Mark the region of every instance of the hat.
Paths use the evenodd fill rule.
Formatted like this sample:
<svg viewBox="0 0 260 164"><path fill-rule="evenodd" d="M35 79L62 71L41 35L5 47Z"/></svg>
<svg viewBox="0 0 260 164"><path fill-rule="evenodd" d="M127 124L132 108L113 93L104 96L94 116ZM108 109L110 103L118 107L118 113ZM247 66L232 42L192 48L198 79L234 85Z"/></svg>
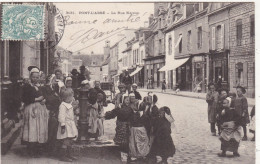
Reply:
<svg viewBox="0 0 260 164"><path fill-rule="evenodd" d="M137 84L135 83L133 84L132 85L132 86L137 87Z"/></svg>
<svg viewBox="0 0 260 164"><path fill-rule="evenodd" d="M81 83L82 85L89 84L89 81L87 80L83 80Z"/></svg>
<svg viewBox="0 0 260 164"><path fill-rule="evenodd" d="M130 93L129 96L130 97L135 97L135 94L134 93Z"/></svg>
<svg viewBox="0 0 260 164"><path fill-rule="evenodd" d="M125 85L121 83L121 84L118 85L118 88L124 88L125 86Z"/></svg>
<svg viewBox="0 0 260 164"><path fill-rule="evenodd" d="M77 74L78 73L77 69L72 69L71 74Z"/></svg>
<svg viewBox="0 0 260 164"><path fill-rule="evenodd" d="M83 64L81 67L80 65L80 70L86 69L85 68L85 66Z"/></svg>
<svg viewBox="0 0 260 164"><path fill-rule="evenodd" d="M29 70L30 74L33 73L39 73L40 71L38 67L36 66L29 66L28 68L28 72Z"/></svg>
<svg viewBox="0 0 260 164"><path fill-rule="evenodd" d="M241 86L237 86L236 89L240 88L241 89L243 94L247 93L246 92L246 89L245 88Z"/></svg>

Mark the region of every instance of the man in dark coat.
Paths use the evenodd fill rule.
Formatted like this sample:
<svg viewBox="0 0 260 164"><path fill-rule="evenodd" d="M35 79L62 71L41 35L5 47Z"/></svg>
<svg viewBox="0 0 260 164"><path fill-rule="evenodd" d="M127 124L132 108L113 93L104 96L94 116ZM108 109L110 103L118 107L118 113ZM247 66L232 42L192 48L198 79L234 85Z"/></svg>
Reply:
<svg viewBox="0 0 260 164"><path fill-rule="evenodd" d="M78 84L81 84L82 82L82 81L86 80L85 72L85 68L86 69L84 65L83 65L81 66L80 67L80 74L78 76Z"/></svg>
<svg viewBox="0 0 260 164"><path fill-rule="evenodd" d="M125 84L126 87L128 91L129 94L131 90L132 80L132 78L130 76L128 70L127 72L126 70L125 75L122 80L122 83Z"/></svg>
<svg viewBox="0 0 260 164"><path fill-rule="evenodd" d="M77 69L73 69L71 72L72 76L71 75L72 81L72 86L73 90L74 90L80 86L79 84L80 84L78 81L78 77L79 71L78 73Z"/></svg>

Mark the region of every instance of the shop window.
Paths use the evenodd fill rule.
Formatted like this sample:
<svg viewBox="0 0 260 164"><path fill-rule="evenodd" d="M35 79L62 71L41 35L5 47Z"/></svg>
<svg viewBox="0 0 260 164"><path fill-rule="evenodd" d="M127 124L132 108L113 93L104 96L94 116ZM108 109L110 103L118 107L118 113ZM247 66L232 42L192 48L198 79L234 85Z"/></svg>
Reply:
<svg viewBox="0 0 260 164"><path fill-rule="evenodd" d="M143 55L143 51L141 51L141 61L139 62L143 63L143 59L144 59Z"/></svg>
<svg viewBox="0 0 260 164"><path fill-rule="evenodd" d="M247 87L247 78L248 80L247 75L247 62L243 62L243 63L240 62L236 64L236 79L235 77L236 82L235 82L237 87L238 86L240 85L241 86Z"/></svg>
<svg viewBox="0 0 260 164"><path fill-rule="evenodd" d="M179 42L179 53L182 53L182 38L180 39L180 42ZM181 36L180 36L181 37Z"/></svg>
<svg viewBox="0 0 260 164"><path fill-rule="evenodd" d="M198 27L198 44L197 42L198 49L201 49L202 47L202 27Z"/></svg>
<svg viewBox="0 0 260 164"><path fill-rule="evenodd" d="M189 30L187 36L187 50L190 51L191 49L191 30Z"/></svg>
<svg viewBox="0 0 260 164"><path fill-rule="evenodd" d="M255 32L255 19L254 15L251 15L250 18L250 38L252 44L254 42Z"/></svg>
<svg viewBox="0 0 260 164"><path fill-rule="evenodd" d="M217 49L221 49L222 46L221 45L222 41L221 43L221 26L219 26L221 25L217 26L217 30L216 35L217 33L216 41L216 45Z"/></svg>
<svg viewBox="0 0 260 164"><path fill-rule="evenodd" d="M171 35L168 39L168 54L171 55L172 53L172 40Z"/></svg>
<svg viewBox="0 0 260 164"><path fill-rule="evenodd" d="M240 19L239 18L236 22L236 33L237 45L240 46L242 41L242 20Z"/></svg>
<svg viewBox="0 0 260 164"><path fill-rule="evenodd" d="M159 40L159 55L161 52L162 44L162 40L160 38Z"/></svg>

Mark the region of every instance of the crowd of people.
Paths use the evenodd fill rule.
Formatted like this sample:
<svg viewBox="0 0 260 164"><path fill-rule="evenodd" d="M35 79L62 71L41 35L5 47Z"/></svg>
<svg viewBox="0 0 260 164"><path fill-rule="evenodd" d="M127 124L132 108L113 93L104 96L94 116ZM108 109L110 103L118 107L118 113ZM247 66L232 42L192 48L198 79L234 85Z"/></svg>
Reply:
<svg viewBox="0 0 260 164"><path fill-rule="evenodd" d="M222 152L217 155L221 157L225 157L227 151L233 152L234 157L239 157L238 149L240 141L245 141L248 139L247 134L247 124L250 124L250 132L252 132L254 136L251 140L255 142L255 124L254 126L255 106L251 111L251 123L250 122L247 98L243 95L246 93L246 89L241 86L237 86L236 91L238 93L230 92L225 89L219 89L219 91L216 91L216 86L212 82L208 86L209 91L206 96L206 101L208 104L208 121L210 125L211 132L213 136L216 136L216 124L218 128L218 134L220 137L221 144L221 148Z"/></svg>
<svg viewBox="0 0 260 164"><path fill-rule="evenodd" d="M72 143L78 139L79 134L78 130L79 116L85 113L80 113L79 104L80 95L79 90L88 90L88 130L87 139L92 138L96 140L101 140L104 135L104 121L116 118L116 133L114 139L115 144L119 145L123 161L129 161L144 160L150 163L156 163L156 156L161 156L162 160L161 163L167 163L167 159L175 154L175 147L171 135L171 125L174 121L169 108L165 106L159 108L157 104L158 97L150 91L147 96L142 98L141 94L137 91L137 84L132 84L131 77L127 74L118 86L119 91L113 99L114 109L105 113L104 109L107 105L106 95L100 87L100 81L90 82L84 74L85 66L80 66L80 73L73 69L70 76L64 77L61 70L57 69L53 74L47 76L44 81L41 71L36 66L30 66L28 69L30 76L29 81L23 86L22 99L24 106L23 118L24 122L22 138L22 143L27 145L29 156L39 157L43 149L51 155L58 156L61 161L71 162L77 159L72 152ZM240 140L247 140L247 124L250 124L250 132L255 133L255 127L254 123L255 115L255 107L251 112L251 122L249 116L247 99L244 95L247 90L239 85L236 89L237 93L229 92L223 88L216 92L215 84L208 84L209 91L206 97L206 101L208 104L208 121L210 124L212 136L216 136L217 129L220 137L222 153L217 154L221 157L225 157L227 151L232 151L234 156L240 156L238 149ZM252 141L256 140L254 135Z"/></svg>
<svg viewBox="0 0 260 164"><path fill-rule="evenodd" d="M71 162L78 159L72 153L72 143L77 140L79 135L78 128L79 120L79 116L85 113L80 113L79 106L80 95L79 90L88 90L88 130L87 139L93 138L100 141L104 135L104 121L110 119L117 117L116 126L116 132L114 140L115 144L119 145L122 154L123 160L132 161L143 159L156 162L156 156L161 156L164 163L167 163L167 158L174 155L175 149L173 141L171 137L171 124L174 120L168 107L158 108L156 104L158 100L157 96L150 93L143 98L137 90L137 84L131 84L129 78L126 76L123 83L118 86L119 91L114 98L113 102L115 105L114 109L105 113L104 106L107 106L106 95L100 88L100 81L90 82L84 75L84 67L80 67L81 73L72 69L71 76L64 77L61 70L57 69L54 74L48 75L44 81L41 72L36 66L30 66L28 69L30 76L29 81L23 86L22 99L24 106L23 116L24 124L22 132L22 144L27 145L29 155L33 157L40 157L42 151L47 151L49 155L58 157L62 161Z"/></svg>
<svg viewBox="0 0 260 164"><path fill-rule="evenodd" d="M122 161L128 161L132 162L138 160L145 160L150 162L148 163L156 163L156 156L160 156L162 159L161 163L167 163L168 157L172 157L175 153L175 147L173 141L171 137L171 124L174 120L172 116L169 108L165 106L160 108L158 108L157 104L158 98L155 94L149 93L146 97L142 98L140 94L137 90L137 85L135 84L132 85L132 91L128 92L127 85L121 83L118 87L119 91L116 95L114 100L115 108L112 110L105 113L105 119L112 119L117 117L116 126L116 132L114 142L120 146Z"/></svg>

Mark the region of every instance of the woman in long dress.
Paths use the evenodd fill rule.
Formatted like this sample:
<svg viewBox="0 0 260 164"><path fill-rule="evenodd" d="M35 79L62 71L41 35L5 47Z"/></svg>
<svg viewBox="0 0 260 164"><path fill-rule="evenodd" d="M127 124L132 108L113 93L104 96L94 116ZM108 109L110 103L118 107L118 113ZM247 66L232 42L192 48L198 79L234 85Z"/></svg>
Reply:
<svg viewBox="0 0 260 164"><path fill-rule="evenodd" d="M23 134L22 138L24 142L26 142L28 146L28 150L30 155L35 157L39 157L39 152L40 144L45 143L47 142L48 138L48 113L47 109L45 105L45 98L44 98L42 93L38 86L39 74L39 70L36 66L31 66L27 68L30 72L30 80L29 84L25 84L23 91L22 99L25 105L24 116L24 121Z"/></svg>
<svg viewBox="0 0 260 164"><path fill-rule="evenodd" d="M216 122L217 108L218 99L219 95L217 91L215 91L215 85L212 83L211 82L208 86L209 91L206 96L206 101L208 104L208 122L210 123L211 131L212 135L215 136L216 136L216 130L215 126Z"/></svg>

